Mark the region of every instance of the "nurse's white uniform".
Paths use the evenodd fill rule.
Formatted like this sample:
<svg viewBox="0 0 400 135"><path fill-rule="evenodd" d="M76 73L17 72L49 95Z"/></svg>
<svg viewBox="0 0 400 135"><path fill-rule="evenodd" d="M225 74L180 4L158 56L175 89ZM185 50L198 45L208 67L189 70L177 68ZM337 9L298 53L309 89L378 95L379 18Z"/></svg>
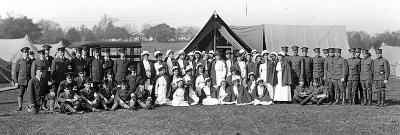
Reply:
<svg viewBox="0 0 400 135"><path fill-rule="evenodd" d="M292 100L291 95L291 90L289 85L285 85L285 87L282 82L283 71L281 62L278 62L276 66L277 75L278 81L277 85L275 86L274 101L290 101Z"/></svg>

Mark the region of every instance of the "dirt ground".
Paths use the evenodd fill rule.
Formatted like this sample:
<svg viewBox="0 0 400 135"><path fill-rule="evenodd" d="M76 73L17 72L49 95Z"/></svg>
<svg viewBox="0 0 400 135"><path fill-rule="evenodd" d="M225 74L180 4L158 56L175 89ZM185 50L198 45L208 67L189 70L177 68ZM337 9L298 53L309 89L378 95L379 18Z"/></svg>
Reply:
<svg viewBox="0 0 400 135"><path fill-rule="evenodd" d="M7 134L400 134L400 102L399 98L400 80L391 79L388 85L387 101L388 106L382 107L352 105L354 106L325 105L319 106L313 105L303 106L292 104L279 104L268 106L236 106L232 105L218 106L163 107L156 108L155 110L140 110L136 111L126 110L118 110L114 112L87 113L80 115L72 115L56 114L48 112L42 112L38 115L32 115L27 113L25 109L21 112L15 112L17 90L0 92L0 134L4 135Z"/></svg>

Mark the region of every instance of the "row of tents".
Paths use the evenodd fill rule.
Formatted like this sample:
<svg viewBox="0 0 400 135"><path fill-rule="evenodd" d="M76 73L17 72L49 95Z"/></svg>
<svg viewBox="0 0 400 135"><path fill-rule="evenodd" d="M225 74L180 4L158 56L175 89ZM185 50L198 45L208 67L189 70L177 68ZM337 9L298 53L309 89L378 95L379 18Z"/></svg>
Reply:
<svg viewBox="0 0 400 135"><path fill-rule="evenodd" d="M257 50L280 51L282 46L306 46L311 49L316 47L323 48L339 48L343 49L343 56L348 56L349 43L347 39L345 26L339 25L285 25L265 24L249 26L228 26L219 15L213 14L203 27L189 43L181 45L181 49L187 53L196 50L206 51L209 50L230 49L235 50L244 49L249 52L254 49ZM11 82L12 65L21 57L20 49L24 47L29 47L36 54L38 49L41 49L42 44L34 44L27 35L23 38L19 39L0 39L0 50L2 50L0 54L0 82ZM387 58L391 66L392 75L400 78L400 58L396 55L400 51L399 47L388 46L383 43L381 47L383 51L383 57ZM62 41L59 42L50 46L52 46L50 55L55 56L56 48L68 46ZM143 43L142 47L150 51L154 51L159 48L150 48ZM72 49L67 48L66 57L71 58L70 54ZM169 47L159 47L162 48L177 48L176 44ZM374 54L375 48L370 49L373 55ZM396 72L398 68L399 72Z"/></svg>

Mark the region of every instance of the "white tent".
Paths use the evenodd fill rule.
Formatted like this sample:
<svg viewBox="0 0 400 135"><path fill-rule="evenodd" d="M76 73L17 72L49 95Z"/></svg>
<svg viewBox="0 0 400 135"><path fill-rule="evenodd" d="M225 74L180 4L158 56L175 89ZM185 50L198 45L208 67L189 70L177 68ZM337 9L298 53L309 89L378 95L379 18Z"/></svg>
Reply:
<svg viewBox="0 0 400 135"><path fill-rule="evenodd" d="M375 51L374 47L371 47L369 50L370 55L371 53L371 58L374 59L376 58L376 49Z"/></svg>
<svg viewBox="0 0 400 135"><path fill-rule="evenodd" d="M14 69L15 64L18 59L22 57L22 53L20 52L21 48L25 47L29 47L35 54L37 54L37 50L36 47L34 47L28 36L23 37L25 38L15 39L0 39L0 50L2 50L0 54L0 57L2 61L3 61L1 65L1 69L0 73L3 78L0 79L3 83L5 78L7 81L11 81L11 77Z"/></svg>
<svg viewBox="0 0 400 135"><path fill-rule="evenodd" d="M396 77L400 77L400 62L400 58L398 53L400 52L400 47L390 46L387 45L383 42L381 45L382 52L382 57L387 59L388 60L390 65L391 75L394 75ZM399 72L397 72L398 70Z"/></svg>

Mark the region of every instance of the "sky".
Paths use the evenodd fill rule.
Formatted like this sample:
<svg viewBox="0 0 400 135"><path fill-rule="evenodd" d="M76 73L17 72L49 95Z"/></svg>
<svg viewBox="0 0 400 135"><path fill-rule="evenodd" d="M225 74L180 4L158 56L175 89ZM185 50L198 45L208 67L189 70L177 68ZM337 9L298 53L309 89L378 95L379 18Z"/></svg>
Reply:
<svg viewBox="0 0 400 135"><path fill-rule="evenodd" d="M4 0L0 6L0 16L6 17L8 13L25 15L37 21L41 19L45 19L54 21L60 24L64 28L76 27L83 24L90 27L96 24L101 16L105 14L119 19L116 25L134 24L139 30L144 23L154 24L166 23L174 27L183 26L193 26L202 27L210 17L214 11L221 16L224 21L229 25L243 26L248 25L271 24L300 25L345 25L347 30L362 30L372 34L389 30L391 31L400 30L400 0ZM247 6L247 15L246 12L246 4Z"/></svg>

